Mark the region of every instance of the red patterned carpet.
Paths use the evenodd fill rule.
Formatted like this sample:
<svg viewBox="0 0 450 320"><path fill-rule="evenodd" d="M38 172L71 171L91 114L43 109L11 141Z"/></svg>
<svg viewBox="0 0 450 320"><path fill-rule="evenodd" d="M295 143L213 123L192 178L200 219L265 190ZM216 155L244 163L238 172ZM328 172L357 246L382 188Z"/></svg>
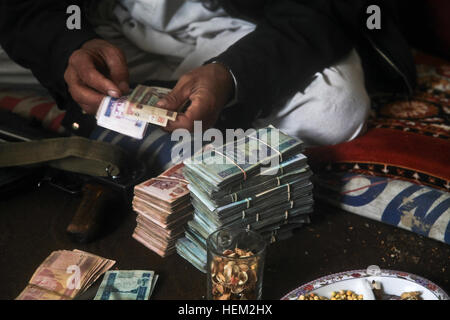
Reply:
<svg viewBox="0 0 450 320"><path fill-rule="evenodd" d="M325 172L355 172L363 174L381 176L406 180L422 185L426 185L450 192L450 64L446 61L417 52L416 59L418 74L418 86L414 96L409 100L403 96L379 94L373 97L373 109L369 124L369 129L366 134L350 142L328 147L315 148L308 151L311 165L316 173Z"/></svg>

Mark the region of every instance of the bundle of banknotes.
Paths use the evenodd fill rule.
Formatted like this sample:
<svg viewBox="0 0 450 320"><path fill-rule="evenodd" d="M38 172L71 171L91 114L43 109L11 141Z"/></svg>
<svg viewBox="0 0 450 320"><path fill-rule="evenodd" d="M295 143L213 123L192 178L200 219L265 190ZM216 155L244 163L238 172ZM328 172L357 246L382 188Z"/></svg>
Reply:
<svg viewBox="0 0 450 320"><path fill-rule="evenodd" d="M97 279L114 265L115 261L91 254L83 251L77 250L70 251L66 250L59 250L51 253L35 272L25 289L19 295L15 300L70 300L86 291Z"/></svg>
<svg viewBox="0 0 450 320"><path fill-rule="evenodd" d="M184 165L181 163L170 168L157 177L144 182L134 187L134 195L132 204L134 210L137 214L137 225L132 236L148 248L163 257L170 255L176 251L175 246L177 239L183 236L186 223L192 216L193 209L191 204L188 183L185 179L182 172Z"/></svg>
<svg viewBox="0 0 450 320"><path fill-rule="evenodd" d="M307 158L303 154L303 143L299 139L291 137L270 126L256 131L237 142L232 142L236 146L241 145L243 149L231 148L227 145L212 149L204 148L202 152L185 161L184 175L187 180L194 210L193 219L187 222L185 236L177 241L176 247L178 254L187 260L201 271L205 272L206 258L206 240L211 233L222 228L245 228L257 231L270 243L290 237L294 230L310 222L310 214L313 210L312 184L310 180L312 173L307 164ZM251 156L260 152L259 148L265 149L267 155L250 163ZM276 138L268 142L267 135L272 135L273 130L277 130ZM266 165L274 156L280 160L274 165Z"/></svg>
<svg viewBox="0 0 450 320"><path fill-rule="evenodd" d="M96 117L98 125L105 128L130 136L137 139L142 139L145 134L147 127L149 123L164 127L166 126L168 121L176 119L177 113L165 109L159 108L155 106L157 102L171 91L171 89L138 85L129 96L124 96L119 98L115 98L108 96L104 97L97 111Z"/></svg>
<svg viewBox="0 0 450 320"><path fill-rule="evenodd" d="M138 270L116 270L112 271L107 271L98 290L94 300L148 300L152 294L158 278L158 276L154 271Z"/></svg>

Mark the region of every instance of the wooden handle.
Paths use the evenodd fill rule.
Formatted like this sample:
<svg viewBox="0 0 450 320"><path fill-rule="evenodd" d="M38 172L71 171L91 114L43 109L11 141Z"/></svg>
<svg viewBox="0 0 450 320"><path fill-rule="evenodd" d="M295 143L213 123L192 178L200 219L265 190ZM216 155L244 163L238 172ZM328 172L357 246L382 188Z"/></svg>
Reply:
<svg viewBox="0 0 450 320"><path fill-rule="evenodd" d="M79 206L71 222L67 228L67 231L74 241L82 243L88 242L94 238L98 234L101 229L101 223L104 217L107 213L105 209L110 201L113 199L113 192L109 189L99 184L92 184L90 183L83 186L83 197Z"/></svg>

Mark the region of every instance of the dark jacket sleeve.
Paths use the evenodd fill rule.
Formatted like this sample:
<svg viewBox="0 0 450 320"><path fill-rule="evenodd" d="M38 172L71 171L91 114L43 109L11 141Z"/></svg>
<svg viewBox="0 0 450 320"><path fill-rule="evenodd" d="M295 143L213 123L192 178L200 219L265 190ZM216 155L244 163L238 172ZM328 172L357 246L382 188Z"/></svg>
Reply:
<svg viewBox="0 0 450 320"><path fill-rule="evenodd" d="M237 99L240 106L240 114L244 113L248 121L254 119L259 114L266 115L272 108L285 103L295 92L303 90L311 81L315 73L334 64L347 55L354 46L355 42L355 34L360 32L366 25L367 7L375 1L353 0L274 0L265 2L264 7L257 12L254 20L258 21L256 30L241 39L221 54L211 60L221 62L233 72L238 84ZM255 1L247 0L223 2L229 12L252 14L250 9Z"/></svg>
<svg viewBox="0 0 450 320"><path fill-rule="evenodd" d="M75 0L70 1L60 0L0 0L0 44L12 60L25 67L30 69L43 86L47 88L56 101L59 107L63 109L77 109L70 112L78 112L78 118L81 114L80 108L74 103L69 94L64 79L64 74L70 55L85 42L97 36L82 14L81 19L81 30L69 30L65 24L69 16L66 12L69 5L75 4L83 8L83 1Z"/></svg>
<svg viewBox="0 0 450 320"><path fill-rule="evenodd" d="M296 92L305 88L311 81L314 74L337 61L350 51L352 47L351 41L346 35L341 26L327 9L318 10L306 1L298 1L279 0L275 1L265 1L265 5L258 18L258 23L255 31L242 38L223 53L213 59L224 64L233 72L238 84L237 97L238 103L244 106L246 118L251 120L262 112L263 116L274 107L284 104L288 98ZM319 1L329 7L329 1Z"/></svg>

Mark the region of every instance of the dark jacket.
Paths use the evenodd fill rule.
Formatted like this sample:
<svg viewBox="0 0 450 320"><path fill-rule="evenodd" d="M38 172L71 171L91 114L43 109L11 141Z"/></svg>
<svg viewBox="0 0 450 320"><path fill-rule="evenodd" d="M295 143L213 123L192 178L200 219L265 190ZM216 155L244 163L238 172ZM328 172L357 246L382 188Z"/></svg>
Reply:
<svg viewBox="0 0 450 320"><path fill-rule="evenodd" d="M395 9L392 0L381 1L369 0L221 0L221 4L230 15L257 23L256 30L241 39L213 60L219 61L231 69L238 82L238 103L236 108L227 109L229 120L237 109L240 122L232 121L234 127L247 127L257 115L264 116L273 108L282 104L297 91L307 87L315 73L334 64L347 55L355 47L361 56L366 76L367 87L371 90L386 90L410 94L415 84L415 68L410 50L396 23ZM83 115L79 106L71 99L63 78L68 59L73 51L80 47L85 41L98 37L83 16L81 30L67 30L66 25L66 10L69 4L78 4L83 8L83 1L45 0L0 0L0 44L14 61L31 70L41 83L49 90L60 108L68 110L63 124L70 129L73 122L81 124L76 134L87 135L95 123L92 116ZM370 30L366 27L368 5L376 4L381 8L382 28Z"/></svg>

